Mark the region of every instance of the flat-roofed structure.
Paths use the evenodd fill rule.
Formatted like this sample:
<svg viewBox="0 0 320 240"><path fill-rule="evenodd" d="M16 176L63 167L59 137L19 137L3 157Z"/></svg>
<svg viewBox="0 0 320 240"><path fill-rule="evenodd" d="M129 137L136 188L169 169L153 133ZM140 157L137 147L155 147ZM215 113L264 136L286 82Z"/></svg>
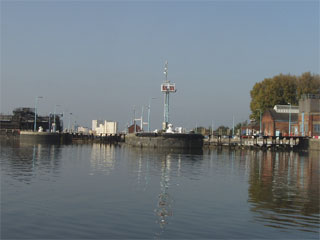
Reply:
<svg viewBox="0 0 320 240"><path fill-rule="evenodd" d="M92 120L92 130L95 135L102 136L117 134L118 130L118 123L114 121L100 120Z"/></svg>
<svg viewBox="0 0 320 240"><path fill-rule="evenodd" d="M285 105L275 105L273 109L278 113L299 113L299 106Z"/></svg>

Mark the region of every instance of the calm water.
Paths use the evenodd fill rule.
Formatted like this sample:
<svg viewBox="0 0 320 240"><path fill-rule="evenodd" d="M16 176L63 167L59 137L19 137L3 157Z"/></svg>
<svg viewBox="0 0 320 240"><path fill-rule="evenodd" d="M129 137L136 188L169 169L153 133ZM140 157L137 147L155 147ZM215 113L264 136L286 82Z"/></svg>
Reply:
<svg viewBox="0 0 320 240"><path fill-rule="evenodd" d="M135 149L124 146L94 145L35 145L19 142L1 142L1 239L9 238L48 239L98 239L130 238L165 239L169 238L252 239L319 239L319 210L319 152L302 153L249 151L207 150L191 153L169 152Z"/></svg>

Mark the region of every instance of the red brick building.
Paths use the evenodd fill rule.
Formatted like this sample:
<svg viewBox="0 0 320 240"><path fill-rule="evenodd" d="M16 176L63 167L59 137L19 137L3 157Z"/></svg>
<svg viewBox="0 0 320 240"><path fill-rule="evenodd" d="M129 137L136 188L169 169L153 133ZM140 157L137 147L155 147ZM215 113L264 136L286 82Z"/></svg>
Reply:
<svg viewBox="0 0 320 240"><path fill-rule="evenodd" d="M299 101L299 111L292 112L293 106L288 105L285 109L285 105L279 105L282 109L269 109L264 112L262 116L262 129L263 135L268 136L278 136L280 135L285 136L289 136L289 119L291 116L290 126L291 130L290 131L290 136L299 136L320 137L320 94L304 94ZM288 112L291 111L291 114Z"/></svg>
<svg viewBox="0 0 320 240"><path fill-rule="evenodd" d="M296 113L281 113L277 112L273 109L268 109L263 113L262 118L262 131L263 135L268 136L288 136L289 134L289 118L291 118L290 122L291 130L291 134L289 135L299 135L298 126L298 114Z"/></svg>
<svg viewBox="0 0 320 240"><path fill-rule="evenodd" d="M299 124L299 135L302 136L307 136L311 137L316 136L320 136L320 94L304 94L299 101L299 116L298 120Z"/></svg>
<svg viewBox="0 0 320 240"><path fill-rule="evenodd" d="M131 133L140 132L141 130L140 126L136 124L137 125L132 124L132 125L128 127L128 133Z"/></svg>

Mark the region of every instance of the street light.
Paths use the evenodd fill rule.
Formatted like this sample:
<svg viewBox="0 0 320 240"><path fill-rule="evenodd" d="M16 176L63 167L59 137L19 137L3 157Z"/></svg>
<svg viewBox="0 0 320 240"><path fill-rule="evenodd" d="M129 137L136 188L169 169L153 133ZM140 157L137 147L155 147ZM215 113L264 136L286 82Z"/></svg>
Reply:
<svg viewBox="0 0 320 240"><path fill-rule="evenodd" d="M54 127L53 132L56 132L56 108L62 105L55 105L54 112Z"/></svg>
<svg viewBox="0 0 320 240"><path fill-rule="evenodd" d="M68 132L70 132L70 125L71 117L72 113L68 113L70 114L69 117L68 128Z"/></svg>
<svg viewBox="0 0 320 240"><path fill-rule="evenodd" d="M135 113L135 104L133 107L133 120L134 128L134 132L135 134L137 129L136 126Z"/></svg>
<svg viewBox="0 0 320 240"><path fill-rule="evenodd" d="M151 100L156 99L158 98L151 98L150 100L149 98L148 112L148 132L150 132L150 118L151 104Z"/></svg>
<svg viewBox="0 0 320 240"><path fill-rule="evenodd" d="M256 109L259 110L260 116L259 114L260 117L259 118L260 124L259 135L261 135L262 126L262 122L261 109Z"/></svg>
<svg viewBox="0 0 320 240"><path fill-rule="evenodd" d="M291 103L287 103L290 105L289 112L289 136L291 136Z"/></svg>
<svg viewBox="0 0 320 240"><path fill-rule="evenodd" d="M52 113L50 111L49 116L49 132L51 132L51 115Z"/></svg>
<svg viewBox="0 0 320 240"><path fill-rule="evenodd" d="M36 132L36 127L37 113L37 109L38 99L43 98L42 96L37 96L35 99L35 110L34 125L34 132Z"/></svg>
<svg viewBox="0 0 320 240"><path fill-rule="evenodd" d="M234 115L233 117L233 125L232 132L232 136L234 136Z"/></svg>

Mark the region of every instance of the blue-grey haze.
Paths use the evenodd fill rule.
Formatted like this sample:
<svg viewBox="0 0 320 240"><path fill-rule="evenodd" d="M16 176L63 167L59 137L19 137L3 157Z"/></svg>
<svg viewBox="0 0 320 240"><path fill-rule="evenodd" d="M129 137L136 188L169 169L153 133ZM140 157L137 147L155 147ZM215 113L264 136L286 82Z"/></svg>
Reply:
<svg viewBox="0 0 320 240"><path fill-rule="evenodd" d="M215 127L222 124L231 126L233 115L236 122L247 120L249 113L250 91L255 83L280 73L300 74L307 71L319 74L319 1L313 1L183 1L119 1L1 1L1 112L7 113L20 106L33 107L36 95L45 97L39 101L39 114L47 114L54 111L54 106L59 103L58 112L72 112L75 120L78 124L90 126L92 119L105 119L119 121L121 131L132 116L133 106L140 110L153 96L151 114L152 128L160 128L163 116L163 97L160 91L160 84L164 80L163 67L165 60L169 61L169 79L177 84L178 92L171 97L171 119L175 126L191 128L196 125L209 126L213 120Z"/></svg>

